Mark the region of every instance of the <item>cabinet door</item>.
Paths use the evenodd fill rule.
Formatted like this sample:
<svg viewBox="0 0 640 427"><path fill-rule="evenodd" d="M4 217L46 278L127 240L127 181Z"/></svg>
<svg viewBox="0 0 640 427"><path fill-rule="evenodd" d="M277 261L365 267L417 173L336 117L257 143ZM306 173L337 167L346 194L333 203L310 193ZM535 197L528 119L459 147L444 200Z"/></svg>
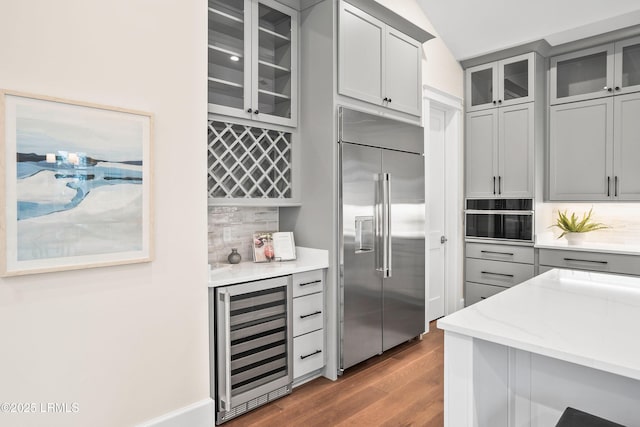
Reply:
<svg viewBox="0 0 640 427"><path fill-rule="evenodd" d="M485 64L469 68L465 72L466 104L468 112L492 108L497 106L498 90L498 73L497 62Z"/></svg>
<svg viewBox="0 0 640 427"><path fill-rule="evenodd" d="M421 115L421 44L402 33L390 27L387 27L385 55L386 73L385 80L384 95L388 100L386 105L390 108L417 116Z"/></svg>
<svg viewBox="0 0 640 427"><path fill-rule="evenodd" d="M466 183L466 197L471 198L493 198L497 196L498 128L498 109L491 109L467 114L466 127L466 154L465 161Z"/></svg>
<svg viewBox="0 0 640 427"><path fill-rule="evenodd" d="M605 99L599 99L550 107L549 174L549 199L558 201L569 200L585 201L598 200L610 200L612 192L613 120L613 99L610 97Z"/></svg>
<svg viewBox="0 0 640 427"><path fill-rule="evenodd" d="M498 194L502 197L525 198L534 197L534 102L507 107L498 108L498 166Z"/></svg>
<svg viewBox="0 0 640 427"><path fill-rule="evenodd" d="M378 20L345 2L341 2L339 29L339 37L338 90L340 94L356 98L379 105L382 105L383 93L384 69L383 67L385 24Z"/></svg>
<svg viewBox="0 0 640 427"><path fill-rule="evenodd" d="M251 0L240 1L228 0L208 0L208 112L247 118L251 118L251 114L247 112L251 105Z"/></svg>
<svg viewBox="0 0 640 427"><path fill-rule="evenodd" d="M621 200L640 200L640 92L614 97L614 181L612 190L614 198Z"/></svg>
<svg viewBox="0 0 640 427"><path fill-rule="evenodd" d="M584 100L608 96L613 93L613 74L614 68L613 53L613 43L551 58L550 71L550 105Z"/></svg>
<svg viewBox="0 0 640 427"><path fill-rule="evenodd" d="M636 37L631 39L621 41L615 43L615 85L614 89L616 94L621 94L640 91L640 37Z"/></svg>
<svg viewBox="0 0 640 427"><path fill-rule="evenodd" d="M252 99L253 119L282 125L297 126L297 11L272 0L263 0L253 4L252 61Z"/></svg>
<svg viewBox="0 0 640 427"><path fill-rule="evenodd" d="M535 57L535 53L529 53L500 61L498 62L499 82L498 106L506 106L530 102L534 101L534 93L535 69L534 65Z"/></svg>

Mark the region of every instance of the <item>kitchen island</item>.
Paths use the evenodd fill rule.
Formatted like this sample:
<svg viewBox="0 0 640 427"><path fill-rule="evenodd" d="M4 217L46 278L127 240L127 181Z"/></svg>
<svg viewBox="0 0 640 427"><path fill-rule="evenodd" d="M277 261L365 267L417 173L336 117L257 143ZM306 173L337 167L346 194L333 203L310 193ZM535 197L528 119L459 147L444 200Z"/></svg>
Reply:
<svg viewBox="0 0 640 427"><path fill-rule="evenodd" d="M437 326L445 331L445 426L485 426L489 427L516 426L554 426L567 406L573 407L624 425L633 426L640 424L640 278L572 270L553 270L439 320Z"/></svg>

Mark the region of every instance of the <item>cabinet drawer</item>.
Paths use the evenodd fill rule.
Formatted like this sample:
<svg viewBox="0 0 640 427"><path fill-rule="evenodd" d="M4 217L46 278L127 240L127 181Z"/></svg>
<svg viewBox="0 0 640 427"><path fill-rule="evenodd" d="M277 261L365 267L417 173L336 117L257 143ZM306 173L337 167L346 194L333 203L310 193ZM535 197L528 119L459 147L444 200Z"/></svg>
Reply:
<svg viewBox="0 0 640 427"><path fill-rule="evenodd" d="M487 298L507 289L508 288L497 286L474 283L466 282L465 285L465 306L468 306Z"/></svg>
<svg viewBox="0 0 640 427"><path fill-rule="evenodd" d="M313 294L293 299L293 333L294 337L300 335L323 328L324 320L323 293Z"/></svg>
<svg viewBox="0 0 640 427"><path fill-rule="evenodd" d="M625 274L640 275L640 257L634 255L565 250L539 249L539 264L542 266L595 271Z"/></svg>
<svg viewBox="0 0 640 427"><path fill-rule="evenodd" d="M323 329L294 338L293 345L293 373L294 379L302 376L308 373L321 368L324 366L324 336Z"/></svg>
<svg viewBox="0 0 640 427"><path fill-rule="evenodd" d="M293 274L292 278L293 288L293 298L300 296L323 291L323 270L314 270L307 272Z"/></svg>
<svg viewBox="0 0 640 427"><path fill-rule="evenodd" d="M526 264L466 258L466 281L499 286L508 287L518 284L533 277L534 275L534 265L530 264Z"/></svg>
<svg viewBox="0 0 640 427"><path fill-rule="evenodd" d="M485 259L490 260L516 262L521 263L534 264L534 248L526 246L505 245L495 244L471 243L466 243L466 257L469 258Z"/></svg>

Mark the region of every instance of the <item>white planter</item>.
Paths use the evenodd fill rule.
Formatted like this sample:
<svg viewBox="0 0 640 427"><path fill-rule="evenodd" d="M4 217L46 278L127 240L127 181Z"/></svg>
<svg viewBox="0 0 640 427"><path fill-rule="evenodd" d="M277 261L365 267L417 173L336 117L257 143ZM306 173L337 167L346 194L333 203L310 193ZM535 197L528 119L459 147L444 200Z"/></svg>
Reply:
<svg viewBox="0 0 640 427"><path fill-rule="evenodd" d="M583 244L587 236L587 233L572 232L570 233L566 233L565 236L564 236L568 243L568 245L578 245Z"/></svg>

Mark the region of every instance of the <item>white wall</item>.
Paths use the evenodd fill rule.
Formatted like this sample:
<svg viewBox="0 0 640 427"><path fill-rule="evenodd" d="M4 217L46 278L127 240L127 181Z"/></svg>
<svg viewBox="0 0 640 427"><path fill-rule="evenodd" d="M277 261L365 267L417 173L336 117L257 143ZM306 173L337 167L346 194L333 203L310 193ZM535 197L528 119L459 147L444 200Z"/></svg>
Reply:
<svg viewBox="0 0 640 427"><path fill-rule="evenodd" d="M0 279L0 402L78 403L79 413L0 414L0 426L123 426L135 424L208 397L207 280L206 135L206 2L202 0L19 0L0 3L0 87L10 89L152 112L155 116L154 141L155 262L150 263Z"/></svg>
<svg viewBox="0 0 640 427"><path fill-rule="evenodd" d="M458 62L439 36L423 10L418 4L416 0L375 0L379 3L429 32L437 38L427 41L423 48L424 51L422 73L423 73L423 83L459 98L463 98L463 70Z"/></svg>

